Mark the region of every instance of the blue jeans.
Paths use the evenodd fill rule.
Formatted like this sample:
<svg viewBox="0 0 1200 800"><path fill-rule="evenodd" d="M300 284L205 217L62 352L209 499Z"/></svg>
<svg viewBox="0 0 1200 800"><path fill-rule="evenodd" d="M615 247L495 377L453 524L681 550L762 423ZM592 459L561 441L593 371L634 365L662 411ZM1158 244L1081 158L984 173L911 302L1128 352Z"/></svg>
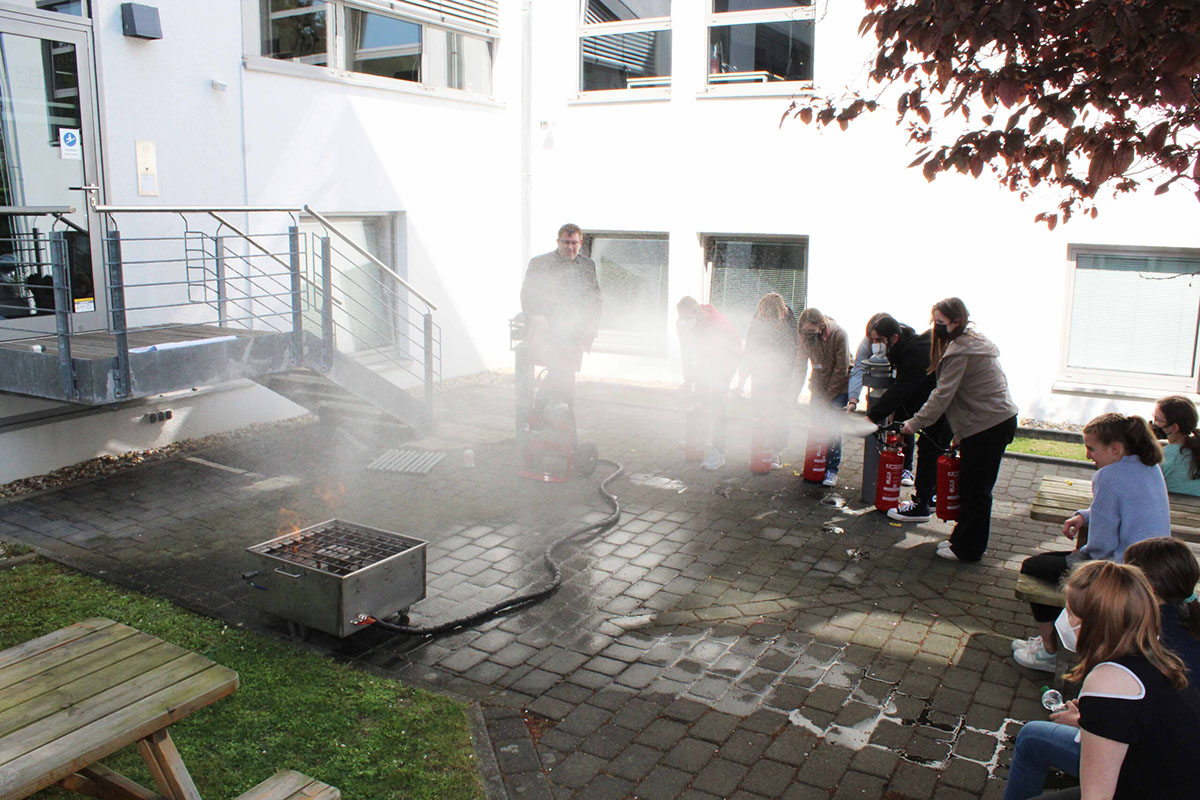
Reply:
<svg viewBox="0 0 1200 800"><path fill-rule="evenodd" d="M834 397L831 403L832 413L829 418L832 426L836 428L837 434L829 442L826 464L826 472L839 470L842 452L841 419L838 414L844 415L849 394L844 392Z"/></svg>
<svg viewBox="0 0 1200 800"><path fill-rule="evenodd" d="M1045 721L1033 721L1025 724L1020 731L1016 741L1003 800L1024 800L1037 797L1042 794L1046 775L1052 767L1068 774L1079 776L1080 744L1075 741L1079 729L1071 726Z"/></svg>

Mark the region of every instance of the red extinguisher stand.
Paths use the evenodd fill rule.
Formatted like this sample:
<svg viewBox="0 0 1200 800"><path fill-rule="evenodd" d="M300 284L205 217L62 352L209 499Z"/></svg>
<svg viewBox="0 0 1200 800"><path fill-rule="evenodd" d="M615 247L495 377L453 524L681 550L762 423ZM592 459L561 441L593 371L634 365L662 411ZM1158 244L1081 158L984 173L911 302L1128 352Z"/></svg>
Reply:
<svg viewBox="0 0 1200 800"><path fill-rule="evenodd" d="M771 471L772 451L768 444L767 425L762 419L756 419L752 431L750 466L751 471L755 473L767 473Z"/></svg>
<svg viewBox="0 0 1200 800"><path fill-rule="evenodd" d="M955 450L951 448L944 452L938 459L937 484L937 496L936 513L939 519L947 521L958 520L960 508L960 460Z"/></svg>
<svg viewBox="0 0 1200 800"><path fill-rule="evenodd" d="M804 480L811 482L821 482L825 478L828 448L828 442L824 440L821 432L813 430L809 433L805 456L803 474Z"/></svg>
<svg viewBox="0 0 1200 800"><path fill-rule="evenodd" d="M898 507L901 488L901 481L904 460L899 435L892 430L886 434L883 450L880 454L876 484L875 506L878 511L885 512Z"/></svg>

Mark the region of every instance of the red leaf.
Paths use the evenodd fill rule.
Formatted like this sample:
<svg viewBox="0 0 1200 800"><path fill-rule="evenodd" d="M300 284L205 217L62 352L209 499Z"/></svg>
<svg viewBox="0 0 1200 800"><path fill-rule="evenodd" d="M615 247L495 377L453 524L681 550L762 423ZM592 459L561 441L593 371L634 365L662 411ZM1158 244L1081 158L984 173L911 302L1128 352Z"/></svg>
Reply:
<svg viewBox="0 0 1200 800"><path fill-rule="evenodd" d="M1170 187L1170 183L1164 183L1156 188L1154 194L1157 196L1166 193Z"/></svg>
<svg viewBox="0 0 1200 800"><path fill-rule="evenodd" d="M813 111L811 107L806 107L800 110L799 115L800 120L805 124L810 124L813 119Z"/></svg>
<svg viewBox="0 0 1200 800"><path fill-rule="evenodd" d="M1025 97L1022 85L1015 81L1005 79L1000 82L997 88L997 95L1001 102L1006 107L1011 107Z"/></svg>
<svg viewBox="0 0 1200 800"><path fill-rule="evenodd" d="M1160 151L1165 144L1170 125L1168 121L1163 121L1154 127L1146 136L1146 145L1149 150L1153 152Z"/></svg>
<svg viewBox="0 0 1200 800"><path fill-rule="evenodd" d="M925 124L929 124L931 119L931 114L927 106L923 105L915 109L918 116Z"/></svg>

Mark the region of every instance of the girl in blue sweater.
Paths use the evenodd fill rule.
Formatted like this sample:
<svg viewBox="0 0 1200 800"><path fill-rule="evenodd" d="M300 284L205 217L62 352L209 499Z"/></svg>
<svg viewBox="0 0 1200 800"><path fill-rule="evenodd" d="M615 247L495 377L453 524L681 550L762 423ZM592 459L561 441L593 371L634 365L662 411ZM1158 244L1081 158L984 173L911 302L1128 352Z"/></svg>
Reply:
<svg viewBox="0 0 1200 800"><path fill-rule="evenodd" d="M1099 467L1092 482L1093 501L1090 507L1079 511L1064 523L1063 535L1077 542L1076 550L1042 553L1028 558L1022 563L1021 572L1057 584L1073 565L1090 560L1122 561L1126 546L1149 538L1170 536L1170 516L1166 486L1159 465L1163 457L1162 450L1144 418L1111 413L1099 416L1085 426L1083 434L1087 455ZM1060 612L1060 608L1034 603L1031 607L1040 635L1028 640L1014 640L1013 645L1014 658L1020 665L1053 673L1058 663L1054 623ZM1079 536L1086 528L1086 542Z"/></svg>

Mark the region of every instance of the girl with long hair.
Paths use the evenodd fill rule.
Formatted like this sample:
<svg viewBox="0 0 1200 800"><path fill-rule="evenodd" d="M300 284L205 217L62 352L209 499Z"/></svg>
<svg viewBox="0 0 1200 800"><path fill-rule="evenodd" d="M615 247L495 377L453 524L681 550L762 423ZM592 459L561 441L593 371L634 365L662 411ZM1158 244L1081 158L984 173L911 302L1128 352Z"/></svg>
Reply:
<svg viewBox="0 0 1200 800"><path fill-rule="evenodd" d="M1200 723L1200 691L1189 683L1184 663L1160 643L1161 622L1157 599L1146 576L1137 567L1098 560L1078 566L1066 584L1066 605L1056 625L1063 637L1079 654L1079 664L1067 674L1068 680L1083 682L1077 705L1080 734L1079 789L1043 795L1045 799L1075 797L1085 800L1192 800L1200 783L1200 739L1194 735ZM1022 769L1014 757L1014 771Z"/></svg>
<svg viewBox="0 0 1200 800"><path fill-rule="evenodd" d="M973 329L964 302L954 297L937 302L931 310L933 325L929 372L936 375L937 385L925 403L901 429L908 435L935 424L944 414L959 444L960 454L960 508L958 521L949 539L938 545L937 555L950 561L978 562L988 546L993 489L1005 449L1015 436L1018 410L1009 393L1006 377L999 363L999 350L993 343Z"/></svg>
<svg viewBox="0 0 1200 800"><path fill-rule="evenodd" d="M743 384L747 375L751 380L751 397L756 417L766 425L767 444L772 454L771 468L776 469L782 467L782 450L786 445L789 432L790 396L791 380L797 346L797 324L795 316L780 294L772 292L761 297L747 334L741 367Z"/></svg>
<svg viewBox="0 0 1200 800"><path fill-rule="evenodd" d="M1099 469L1092 481L1093 500L1090 507L1079 511L1063 524L1063 534L1069 539L1078 541L1081 530L1087 527L1087 542L1077 545L1076 550L1041 553L1025 559L1020 572L1055 584L1077 563L1092 560L1122 561L1127 547L1144 539L1170 535L1170 512L1165 484L1158 465L1162 458L1162 451L1143 418L1110 413L1094 418L1084 427L1083 436L1087 454ZM1014 659L1023 666L1054 673L1058 662L1054 623L1059 611L1055 606L1033 603L1031 609L1039 630L1039 636L1013 642Z"/></svg>
<svg viewBox="0 0 1200 800"><path fill-rule="evenodd" d="M1171 396L1159 400L1154 408L1153 422L1155 435L1160 439L1166 439L1162 468L1168 492L1189 495L1200 496L1200 435L1197 431L1198 421L1197 409L1190 399L1182 396Z"/></svg>
<svg viewBox="0 0 1200 800"><path fill-rule="evenodd" d="M1178 539L1164 537L1147 539L1129 546L1125 552L1125 564L1141 569L1154 592L1161 619L1160 641L1170 653L1180 657L1193 685L1200 672L1200 607L1194 590L1200 579L1200 566L1188 546ZM1078 725L1079 715L1078 700L1072 700L1062 709L1050 714L1050 721L1033 721L1023 726L1016 739L1013 760L1003 800L1025 800L1041 794L1046 776L1052 768L1074 776L1079 776L1080 748Z"/></svg>

